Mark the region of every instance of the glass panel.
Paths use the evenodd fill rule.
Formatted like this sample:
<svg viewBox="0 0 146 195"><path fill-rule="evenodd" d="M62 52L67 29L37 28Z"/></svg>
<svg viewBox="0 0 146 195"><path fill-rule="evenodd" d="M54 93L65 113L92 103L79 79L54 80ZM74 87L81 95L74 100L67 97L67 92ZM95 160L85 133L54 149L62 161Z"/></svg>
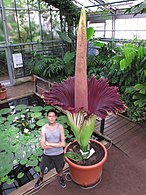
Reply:
<svg viewBox="0 0 146 195"><path fill-rule="evenodd" d="M8 30L9 38L10 42L15 43L23 43L30 42L32 38L32 41L36 41L40 39L40 29L39 20L39 16L37 11L31 11L30 14L29 16L28 13L26 10L20 11L16 14L15 12L6 10L6 17L8 25ZM29 17L30 15L30 20L29 22ZM17 23L18 21L18 25Z"/></svg>
<svg viewBox="0 0 146 195"><path fill-rule="evenodd" d="M112 38L112 20L106 20L105 34L105 38Z"/></svg>
<svg viewBox="0 0 146 195"><path fill-rule="evenodd" d="M112 20L106 20L106 30L112 30Z"/></svg>
<svg viewBox="0 0 146 195"><path fill-rule="evenodd" d="M1 10L0 11L0 44L5 41L4 34L3 23L2 19Z"/></svg>
<svg viewBox="0 0 146 195"><path fill-rule="evenodd" d="M115 34L115 38L130 39L138 38L139 39L146 39L146 18L134 18L130 19L117 19L115 25L115 30L116 30Z"/></svg>
<svg viewBox="0 0 146 195"><path fill-rule="evenodd" d="M41 26L39 20L39 13L36 11L31 11L30 18L31 31L32 41L39 41L40 40L40 36Z"/></svg>
<svg viewBox="0 0 146 195"><path fill-rule="evenodd" d="M59 35L58 35L57 31L60 31L60 22L59 11L50 11L52 12L45 11L47 12L43 12L41 18L42 25L43 35L43 39L46 40L59 39Z"/></svg>
<svg viewBox="0 0 146 195"><path fill-rule="evenodd" d="M4 7L6 8L10 8L14 7L14 0L9 1L11 0L3 0Z"/></svg>
<svg viewBox="0 0 146 195"><path fill-rule="evenodd" d="M99 37L97 38L102 37L103 39L104 35L104 23L90 23L89 27L93 27L95 31L95 37Z"/></svg>
<svg viewBox="0 0 146 195"><path fill-rule="evenodd" d="M91 6L95 4L92 3L93 1L92 2L88 0L83 0L85 1L81 0L76 0L78 1L75 1L79 3L77 5L81 7L83 4L84 8L86 6ZM97 2L96 1L96 3L97 3Z"/></svg>
<svg viewBox="0 0 146 195"><path fill-rule="evenodd" d="M14 11L6 10L5 11L6 18L8 31L8 36L11 43L19 43L20 41L19 42L19 37L17 25L17 20L16 15Z"/></svg>

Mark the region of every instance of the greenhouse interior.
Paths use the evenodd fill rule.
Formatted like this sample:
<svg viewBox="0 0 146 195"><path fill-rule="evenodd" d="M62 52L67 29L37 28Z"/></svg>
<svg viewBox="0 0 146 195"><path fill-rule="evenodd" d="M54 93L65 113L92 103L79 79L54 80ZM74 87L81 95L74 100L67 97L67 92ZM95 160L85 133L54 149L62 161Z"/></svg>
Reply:
<svg viewBox="0 0 146 195"><path fill-rule="evenodd" d="M146 188L146 95L146 0L10 0L0 0L0 151L0 195L27 195L32 194L69 195L75 193L79 195L92 193L105 195L109 194L116 195L146 195ZM76 139L80 147L84 143L81 138L97 140L104 145L108 154L107 161L104 166L102 174L93 185L80 184L75 179L65 155L64 177L66 188L61 188L58 183L54 163L47 169L43 182L37 190L33 187L41 172L41 163L44 149L40 147L42 125L49 124L46 113L50 109L54 109L57 114L57 122L64 126L65 141L66 145ZM80 150L82 162L92 158L89 140L88 144L88 159L84 157L84 152ZM86 124L95 128L88 133L83 131ZM94 122L95 127L90 123ZM80 161L76 159L72 162ZM84 178L88 178L85 173Z"/></svg>

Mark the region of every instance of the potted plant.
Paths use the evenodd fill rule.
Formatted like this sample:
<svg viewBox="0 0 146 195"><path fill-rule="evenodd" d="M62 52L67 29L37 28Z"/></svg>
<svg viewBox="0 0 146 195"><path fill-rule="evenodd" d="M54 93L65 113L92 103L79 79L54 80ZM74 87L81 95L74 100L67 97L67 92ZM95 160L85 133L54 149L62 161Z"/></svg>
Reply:
<svg viewBox="0 0 146 195"><path fill-rule="evenodd" d="M0 85L0 100L3 100L7 98L7 90L3 84L1 82Z"/></svg>
<svg viewBox="0 0 146 195"><path fill-rule="evenodd" d="M69 167L72 179L77 183L82 186L86 187L95 185L99 180L101 176L102 172L102 167L105 162L107 158L107 152L105 147L101 143L94 140L91 140L91 136L95 128L96 119L104 119L111 113L116 114L119 112L125 112L126 106L123 101L120 100L120 96L118 92L118 88L114 86L109 86L107 79L102 78L98 80L94 77L90 79L87 78L86 65L87 41L86 30L86 16L85 9L82 7L79 25L77 39L76 59L75 76L70 78L59 84L57 83L54 84L49 92L45 92L43 97L46 104L49 104L54 106L66 114L73 133L75 137L75 141L66 146L65 151L65 160L69 163Z"/></svg>

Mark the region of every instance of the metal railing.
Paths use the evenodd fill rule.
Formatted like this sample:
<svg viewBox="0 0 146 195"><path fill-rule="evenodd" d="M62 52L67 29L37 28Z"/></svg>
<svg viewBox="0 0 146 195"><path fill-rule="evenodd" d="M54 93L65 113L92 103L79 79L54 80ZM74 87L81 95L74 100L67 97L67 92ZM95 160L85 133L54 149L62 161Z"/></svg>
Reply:
<svg viewBox="0 0 146 195"><path fill-rule="evenodd" d="M45 91L49 91L53 84L54 83L52 83L48 80L42 78L36 75L32 75L32 79L34 83L34 93L41 98L42 98L42 96Z"/></svg>

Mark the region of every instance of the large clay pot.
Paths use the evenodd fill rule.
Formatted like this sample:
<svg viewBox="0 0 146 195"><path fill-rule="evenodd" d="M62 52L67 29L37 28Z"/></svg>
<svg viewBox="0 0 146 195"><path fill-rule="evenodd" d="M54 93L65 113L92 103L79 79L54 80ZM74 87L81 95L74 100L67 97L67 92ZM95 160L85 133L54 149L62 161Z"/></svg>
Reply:
<svg viewBox="0 0 146 195"><path fill-rule="evenodd" d="M36 78L33 74L31 77L33 83L34 81L35 83Z"/></svg>
<svg viewBox="0 0 146 195"><path fill-rule="evenodd" d="M71 161L69 158L65 157L66 162L69 164L69 168L72 179L74 182L82 186L87 187L96 185L100 179L102 172L103 166L106 161L107 157L107 150L104 146L104 145L99 142L95 140L89 140L95 142L101 146L101 147L104 151L104 156L102 160L96 164L88 166L84 166L78 165ZM71 143L69 143L65 148L64 152L66 153L68 149L69 145L73 144Z"/></svg>
<svg viewBox="0 0 146 195"><path fill-rule="evenodd" d="M7 89L3 88L5 89L1 89L3 90L0 92L0 100L3 100L7 98Z"/></svg>

